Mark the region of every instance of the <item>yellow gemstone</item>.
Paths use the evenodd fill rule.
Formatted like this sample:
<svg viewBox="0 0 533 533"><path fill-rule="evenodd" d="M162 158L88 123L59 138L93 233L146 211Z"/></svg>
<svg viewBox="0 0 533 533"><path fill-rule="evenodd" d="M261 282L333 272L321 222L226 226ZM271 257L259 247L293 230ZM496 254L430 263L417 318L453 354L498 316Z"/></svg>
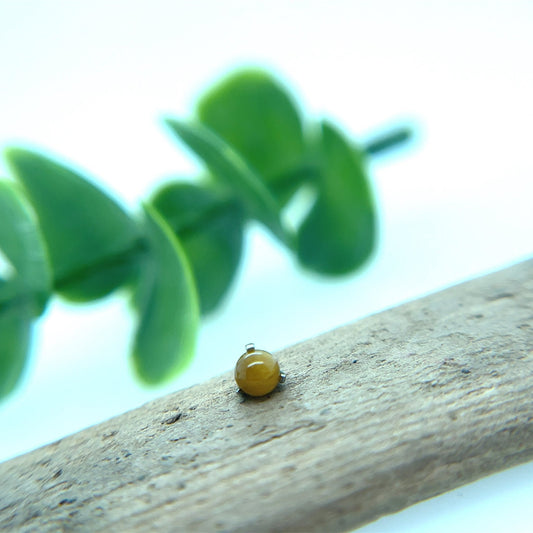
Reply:
<svg viewBox="0 0 533 533"><path fill-rule="evenodd" d="M277 386L281 379L281 374L279 364L272 354L263 350L259 350L251 346L247 350L237 361L235 369L235 379L240 389L247 394L251 396L262 396L268 394Z"/></svg>

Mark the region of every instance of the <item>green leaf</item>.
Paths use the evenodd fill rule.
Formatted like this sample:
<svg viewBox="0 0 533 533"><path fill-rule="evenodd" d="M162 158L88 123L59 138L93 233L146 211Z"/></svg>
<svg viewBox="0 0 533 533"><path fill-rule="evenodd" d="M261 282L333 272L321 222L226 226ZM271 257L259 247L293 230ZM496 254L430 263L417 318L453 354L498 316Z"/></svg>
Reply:
<svg viewBox="0 0 533 533"><path fill-rule="evenodd" d="M6 309L0 313L0 398L4 397L11 392L15 387L20 378L25 366L30 342L31 324L31 310L26 306L17 306Z"/></svg>
<svg viewBox="0 0 533 533"><path fill-rule="evenodd" d="M31 313L35 316L40 315L44 310L52 290L50 272L44 244L38 228L35 217L27 202L14 183L0 180L0 248L14 269L14 276L0 285L0 314L5 306L28 304L32 309Z"/></svg>
<svg viewBox="0 0 533 533"><path fill-rule="evenodd" d="M217 306L226 294L235 276L242 250L244 216L240 203L225 198L212 187L177 182L168 184L156 193L152 203L170 226L181 242L192 268L200 301L201 314L207 314Z"/></svg>
<svg viewBox="0 0 533 533"><path fill-rule="evenodd" d="M132 273L132 257L138 244L139 233L135 223L114 200L75 171L44 156L24 149L13 148L6 151L6 158L14 174L23 185L38 217L51 262L55 287L64 297L77 301L89 301L106 295L124 283Z"/></svg>
<svg viewBox="0 0 533 533"><path fill-rule="evenodd" d="M134 365L137 373L145 382L154 384L173 377L188 364L194 353L199 317L199 305L192 274L183 250L170 228L153 207L144 206L146 232L149 244L148 254L142 270L138 288L137 302L140 318L135 340L133 356Z"/></svg>
<svg viewBox="0 0 533 533"><path fill-rule="evenodd" d="M51 279L43 242L39 233L34 216L24 198L15 185L6 181L0 181L0 248L14 270L13 276L0 284L0 398L4 397L14 389L20 378L26 364L30 339L32 318L41 314L44 310L51 291Z"/></svg>
<svg viewBox="0 0 533 533"><path fill-rule="evenodd" d="M292 237L281 223L279 206L270 192L256 174L245 162L240 155L219 137L203 126L188 124L172 119L167 119L166 123L174 133L180 137L185 144L203 160L213 176L239 198L250 216L261 222L266 226L283 242L292 247Z"/></svg>
<svg viewBox="0 0 533 533"><path fill-rule="evenodd" d="M302 161L302 165L288 172L278 176L276 180L271 183L270 188L272 192L281 204L285 207L299 189L306 184L314 185L318 179L316 166L309 161Z"/></svg>
<svg viewBox="0 0 533 533"><path fill-rule="evenodd" d="M298 256L304 266L325 274L341 274L349 272L359 267L368 259L375 245L376 233L376 220L374 204L365 169L363 153L351 146L338 130L328 123L322 123L320 146L318 194L316 202L298 231Z"/></svg>
<svg viewBox="0 0 533 533"><path fill-rule="evenodd" d="M299 166L304 153L304 142L300 115L292 98L282 86L268 73L258 70L243 70L229 76L210 90L200 99L197 110L199 119L202 123L215 132L242 155L249 165L259 173L270 187L281 176Z"/></svg>

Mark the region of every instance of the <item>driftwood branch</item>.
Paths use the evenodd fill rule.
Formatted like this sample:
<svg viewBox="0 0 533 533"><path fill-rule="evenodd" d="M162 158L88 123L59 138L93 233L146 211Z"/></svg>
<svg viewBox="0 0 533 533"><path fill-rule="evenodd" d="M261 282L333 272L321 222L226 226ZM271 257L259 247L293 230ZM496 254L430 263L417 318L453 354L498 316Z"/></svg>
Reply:
<svg viewBox="0 0 533 533"><path fill-rule="evenodd" d="M31 531L73 530L86 531L344 531L494 472L533 458L533 260L387 311L281 351L278 355L288 380L280 389L263 400L240 396L229 373L198 386L172 394L123 415L0 465L0 529Z"/></svg>

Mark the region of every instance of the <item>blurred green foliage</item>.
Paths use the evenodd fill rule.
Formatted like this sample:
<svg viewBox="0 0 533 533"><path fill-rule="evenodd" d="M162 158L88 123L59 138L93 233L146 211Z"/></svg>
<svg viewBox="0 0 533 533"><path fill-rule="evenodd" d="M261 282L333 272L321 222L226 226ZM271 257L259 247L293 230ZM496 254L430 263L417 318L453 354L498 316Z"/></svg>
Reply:
<svg viewBox="0 0 533 533"><path fill-rule="evenodd" d="M36 214L46 245L56 291L66 299L82 302L90 301L103 297L123 284L131 273L131 262L128 257L140 234L135 221L119 207L113 199L78 173L41 155L17 148L12 148L5 151L5 158L16 179L21 183Z"/></svg>
<svg viewBox="0 0 533 533"><path fill-rule="evenodd" d="M244 70L234 73L210 89L199 100L195 115L189 122L168 117L164 120L171 133L181 140L206 167L195 183L175 181L163 184L143 207L141 216L133 216L83 174L41 154L18 147L6 149L5 158L16 182L0 182L0 249L12 268L6 279L0 278L0 398L12 391L25 368L33 319L43 314L48 300L55 293L72 301L85 302L96 300L120 288L130 291L138 319L132 357L137 376L146 383L155 384L171 378L184 368L194 353L199 317L215 310L227 294L239 266L247 220L257 220L294 253L303 267L322 274L337 275L352 272L369 260L376 243L376 209L366 165L367 156L381 153L409 139L409 128L396 129L360 146L328 121L303 120L295 100L273 76L261 70ZM283 223L285 210L302 185L315 192L296 231Z"/></svg>
<svg viewBox="0 0 533 533"><path fill-rule="evenodd" d="M202 314L206 314L214 310L227 292L237 271L242 251L245 216L242 204L212 184L204 183L195 184L174 182L163 186L152 200L154 206L166 221L174 233L180 240L192 269L198 292Z"/></svg>
<svg viewBox="0 0 533 533"><path fill-rule="evenodd" d="M215 86L199 100L197 111L199 121L222 138L240 154L252 169L256 171L266 185L275 193L276 189L274 185L279 181L285 181L283 177L301 166L305 155L305 143L301 117L295 102L285 89L266 72L249 70L244 72L237 72ZM290 198L290 194L285 194L280 200L284 203ZM293 187L292 192L298 187Z"/></svg>
<svg viewBox="0 0 533 533"><path fill-rule="evenodd" d="M153 207L146 205L144 209L144 225L148 248L137 287L136 302L139 315L139 323L135 337L133 355L135 367L139 376L147 383L160 383L178 373L193 355L199 318L199 308L195 284L189 264L181 245L166 222Z"/></svg>
<svg viewBox="0 0 533 533"><path fill-rule="evenodd" d="M316 175L315 186L317 190L317 199L298 230L298 256L303 265L320 273L335 275L347 273L362 265L371 254L376 241L376 214L365 167L365 155L360 148L352 146L340 131L327 122L323 122L317 134L316 145Z"/></svg>
<svg viewBox="0 0 533 533"><path fill-rule="evenodd" d="M13 390L21 375L26 363L32 323L33 318L40 315L44 310L52 289L50 272L43 241L35 218L27 202L15 184L5 181L0 181L0 249L12 267L12 273L5 279L0 279L0 398L6 395Z"/></svg>

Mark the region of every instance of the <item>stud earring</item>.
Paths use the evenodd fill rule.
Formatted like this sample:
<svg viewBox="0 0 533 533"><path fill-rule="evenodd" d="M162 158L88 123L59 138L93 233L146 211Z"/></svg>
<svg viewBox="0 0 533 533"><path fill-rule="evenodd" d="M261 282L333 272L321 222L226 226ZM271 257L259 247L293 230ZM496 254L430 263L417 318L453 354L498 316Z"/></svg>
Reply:
<svg viewBox="0 0 533 533"><path fill-rule="evenodd" d="M285 381L285 374L280 371L279 363L273 355L267 351L256 349L253 343L246 345L246 352L238 359L235 369L235 380L241 391L251 396L259 397L267 394L273 391L278 384Z"/></svg>

